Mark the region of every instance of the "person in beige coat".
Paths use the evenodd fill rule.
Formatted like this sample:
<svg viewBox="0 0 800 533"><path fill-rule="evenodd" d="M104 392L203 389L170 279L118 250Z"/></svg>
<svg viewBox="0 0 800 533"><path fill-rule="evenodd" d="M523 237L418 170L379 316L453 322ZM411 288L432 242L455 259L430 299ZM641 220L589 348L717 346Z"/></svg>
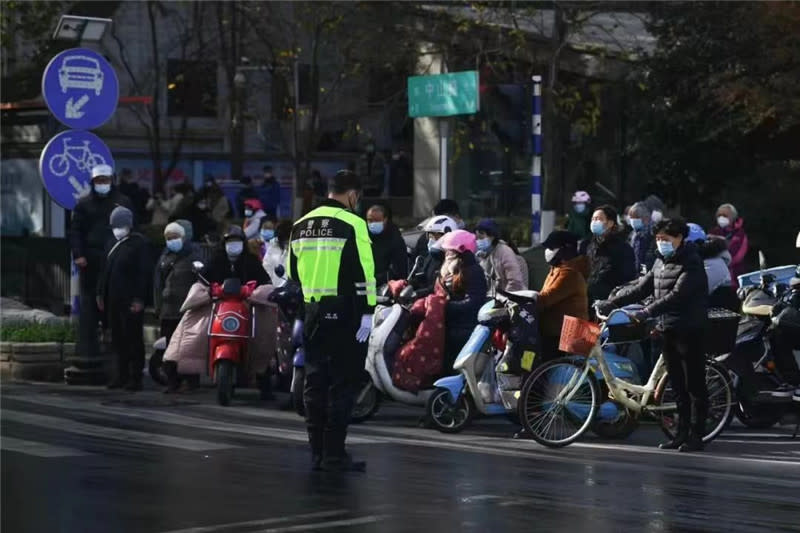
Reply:
<svg viewBox="0 0 800 533"><path fill-rule="evenodd" d="M480 222L476 228L476 233L478 250L477 255L480 264L486 276L489 296L494 297L498 290L507 291L519 291L528 289L528 272L522 267L524 263L511 246L499 238L500 230L496 222L490 219L485 219Z"/></svg>

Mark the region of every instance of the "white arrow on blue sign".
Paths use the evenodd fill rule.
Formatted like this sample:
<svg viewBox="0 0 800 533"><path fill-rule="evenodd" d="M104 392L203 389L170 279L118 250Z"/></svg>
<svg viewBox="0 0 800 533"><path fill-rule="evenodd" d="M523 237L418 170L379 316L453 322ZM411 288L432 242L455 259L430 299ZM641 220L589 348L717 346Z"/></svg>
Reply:
<svg viewBox="0 0 800 533"><path fill-rule="evenodd" d="M115 71L105 58L92 50L81 48L75 48L60 53L53 58L46 68L42 80L42 93L49 109L60 122L73 129L92 129L100 126L110 119L116 109L119 97L119 83Z"/></svg>
<svg viewBox="0 0 800 533"><path fill-rule="evenodd" d="M91 191L91 171L94 166L105 164L114 166L113 158L109 149L96 135L86 131L71 130L60 133L51 139L42 152L39 164L42 181L51 198L62 207L69 210L73 209L79 198Z"/></svg>

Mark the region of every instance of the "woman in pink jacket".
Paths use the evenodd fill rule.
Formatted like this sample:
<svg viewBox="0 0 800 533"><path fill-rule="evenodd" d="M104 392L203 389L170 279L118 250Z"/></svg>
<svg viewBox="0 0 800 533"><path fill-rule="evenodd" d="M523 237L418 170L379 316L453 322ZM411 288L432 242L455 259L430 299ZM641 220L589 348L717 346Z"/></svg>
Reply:
<svg viewBox="0 0 800 533"><path fill-rule="evenodd" d="M738 288L738 276L748 271L745 261L749 248L749 244L748 239L743 227L744 222L733 205L727 203L719 206L716 212L716 219L717 225L709 231L710 234L724 237L728 243L728 250L731 256L731 261L729 267L731 273L732 285L734 289Z"/></svg>

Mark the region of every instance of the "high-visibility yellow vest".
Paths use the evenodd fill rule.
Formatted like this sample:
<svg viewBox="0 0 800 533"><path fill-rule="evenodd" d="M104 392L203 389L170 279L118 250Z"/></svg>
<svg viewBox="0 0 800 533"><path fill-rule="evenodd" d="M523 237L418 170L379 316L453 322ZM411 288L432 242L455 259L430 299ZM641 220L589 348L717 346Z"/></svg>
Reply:
<svg viewBox="0 0 800 533"><path fill-rule="evenodd" d="M318 301L324 297L349 296L354 298L356 307L364 314L370 313L376 302L376 287L373 254L366 222L336 201L327 200L324 204L308 213L294 224L291 237L290 250L287 259L287 268L290 278L301 284L305 302Z"/></svg>

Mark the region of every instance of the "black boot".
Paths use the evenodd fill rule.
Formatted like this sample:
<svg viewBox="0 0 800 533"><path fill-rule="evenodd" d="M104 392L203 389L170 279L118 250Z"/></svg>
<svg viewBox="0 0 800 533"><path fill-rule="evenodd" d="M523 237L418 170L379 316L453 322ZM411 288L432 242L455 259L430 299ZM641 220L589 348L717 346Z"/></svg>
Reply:
<svg viewBox="0 0 800 533"><path fill-rule="evenodd" d="M167 387L164 391L164 393L168 394L177 392L179 388L179 380L177 370L177 364L173 361L166 361L162 363L162 368L167 379Z"/></svg>
<svg viewBox="0 0 800 533"><path fill-rule="evenodd" d="M703 406L699 406L695 404L694 406L695 416L689 437L679 448L679 452L694 452L703 451L704 449L703 437L705 436L706 430L705 426L707 415L707 407Z"/></svg>
<svg viewBox="0 0 800 533"><path fill-rule="evenodd" d="M272 401L276 399L272 392L271 381L271 374L268 372L262 375L257 376L257 380L259 387L259 392L260 400L265 401Z"/></svg>
<svg viewBox="0 0 800 533"><path fill-rule="evenodd" d="M344 454L338 457L332 457L326 456L321 463L321 469L327 472L366 472L366 461L355 461L346 451Z"/></svg>
<svg viewBox="0 0 800 533"><path fill-rule="evenodd" d="M689 437L690 429L690 416L680 416L679 414L678 426L676 434L674 438L666 442L659 444L659 448L665 450L673 450L678 449L686 442Z"/></svg>
<svg viewBox="0 0 800 533"><path fill-rule="evenodd" d="M324 442L323 432L315 429L308 428L309 443L312 451L312 471L321 471L323 458Z"/></svg>
<svg viewBox="0 0 800 533"><path fill-rule="evenodd" d="M128 381L124 388L127 391L134 392L141 391L143 388L142 379L137 380L133 379Z"/></svg>
<svg viewBox="0 0 800 533"><path fill-rule="evenodd" d="M350 455L345 450L346 428L329 429L324 432L324 458L321 465L324 471L335 472L364 472L366 469L366 462L360 461L354 461Z"/></svg>

